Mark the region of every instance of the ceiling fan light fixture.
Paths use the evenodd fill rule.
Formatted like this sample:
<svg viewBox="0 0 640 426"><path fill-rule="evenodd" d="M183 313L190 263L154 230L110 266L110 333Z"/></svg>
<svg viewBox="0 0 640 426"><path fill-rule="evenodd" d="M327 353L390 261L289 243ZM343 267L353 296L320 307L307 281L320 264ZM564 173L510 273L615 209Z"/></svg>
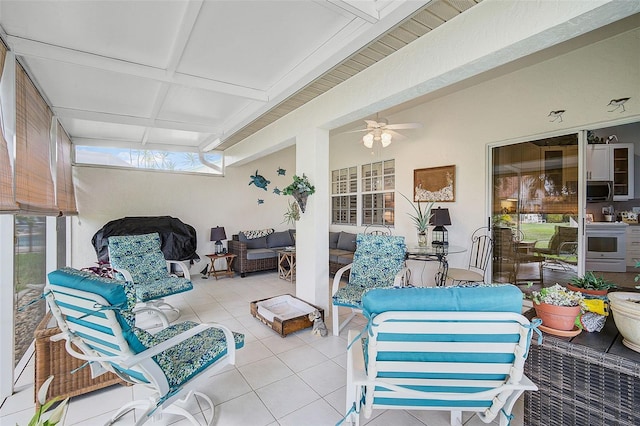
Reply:
<svg viewBox="0 0 640 426"><path fill-rule="evenodd" d="M372 148L374 139L374 135L372 133L368 133L363 136L362 140L366 148Z"/></svg>
<svg viewBox="0 0 640 426"><path fill-rule="evenodd" d="M384 132L381 135L381 143L383 148L385 148L391 144L392 140L392 136L390 133Z"/></svg>

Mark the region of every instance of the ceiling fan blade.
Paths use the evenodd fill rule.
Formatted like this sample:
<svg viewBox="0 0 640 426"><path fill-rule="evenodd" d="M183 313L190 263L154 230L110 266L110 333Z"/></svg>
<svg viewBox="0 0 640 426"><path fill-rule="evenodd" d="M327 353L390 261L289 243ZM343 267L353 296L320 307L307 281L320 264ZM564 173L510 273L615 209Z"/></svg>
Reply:
<svg viewBox="0 0 640 426"><path fill-rule="evenodd" d="M386 132L391 134L394 141L402 141L407 139L407 137L398 132L391 130L387 128L385 131Z"/></svg>
<svg viewBox="0 0 640 426"><path fill-rule="evenodd" d="M371 129L357 129L359 130L346 131L339 134L349 133L366 132L371 131Z"/></svg>
<svg viewBox="0 0 640 426"><path fill-rule="evenodd" d="M420 123L403 123L399 124L393 124L385 126L384 128L393 130L396 129L410 129L421 128L424 126Z"/></svg>

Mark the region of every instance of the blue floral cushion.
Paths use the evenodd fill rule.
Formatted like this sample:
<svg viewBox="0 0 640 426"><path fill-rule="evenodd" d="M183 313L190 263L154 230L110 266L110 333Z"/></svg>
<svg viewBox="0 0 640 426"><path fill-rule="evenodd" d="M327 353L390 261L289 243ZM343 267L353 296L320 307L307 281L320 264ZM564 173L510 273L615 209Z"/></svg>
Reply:
<svg viewBox="0 0 640 426"><path fill-rule="evenodd" d="M161 250L161 241L158 233L151 234L119 236L109 237L109 252L111 266L116 270L127 270L133 278L135 291L138 300L144 302L187 291L193 288L192 282L184 278L170 276L166 265L166 261ZM124 276L116 271L116 278L124 281Z"/></svg>
<svg viewBox="0 0 640 426"><path fill-rule="evenodd" d="M356 239L357 245L350 274L349 282L346 286L339 289L333 297L334 305L348 306L361 308L361 299L365 290L376 288L393 287L395 276L403 269L406 250L404 237L398 236L358 234Z"/></svg>
<svg viewBox="0 0 640 426"><path fill-rule="evenodd" d="M117 236L112 236L108 238L109 248L109 256L111 265L115 270L123 269L128 271L132 276L135 283L157 280L169 276L165 259L161 250L161 241L158 233L151 233L153 234Z"/></svg>
<svg viewBox="0 0 640 426"><path fill-rule="evenodd" d="M222 330L210 328L159 354L153 358L161 368L172 388L179 386L212 364L227 353L227 348ZM141 343L148 347L154 346L166 340L198 325L196 322L186 321L168 327L153 335L143 330L138 329L134 330ZM244 346L244 334L234 332L235 347L238 349Z"/></svg>

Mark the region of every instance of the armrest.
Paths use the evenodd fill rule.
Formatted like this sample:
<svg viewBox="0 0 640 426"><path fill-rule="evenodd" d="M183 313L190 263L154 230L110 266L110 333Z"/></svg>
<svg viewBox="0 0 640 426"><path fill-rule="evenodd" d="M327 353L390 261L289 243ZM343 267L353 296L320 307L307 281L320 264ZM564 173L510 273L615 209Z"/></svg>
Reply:
<svg viewBox="0 0 640 426"><path fill-rule="evenodd" d="M342 275L351 268L353 264L351 263L339 269L334 276L332 288L332 297L337 292L339 288Z"/></svg>
<svg viewBox="0 0 640 426"><path fill-rule="evenodd" d="M184 278L188 279L189 280L191 279L189 269L187 265L184 261L170 260L166 260L168 270L171 272L171 265L173 264L178 265L183 273Z"/></svg>
<svg viewBox="0 0 640 426"><path fill-rule="evenodd" d="M578 242L572 242L568 241L560 244L558 248L558 255L563 254L572 254L570 255L576 254L578 246Z"/></svg>
<svg viewBox="0 0 640 426"><path fill-rule="evenodd" d="M404 287L408 285L409 283L410 270L405 266L403 266L403 268L398 272L394 278L394 287Z"/></svg>

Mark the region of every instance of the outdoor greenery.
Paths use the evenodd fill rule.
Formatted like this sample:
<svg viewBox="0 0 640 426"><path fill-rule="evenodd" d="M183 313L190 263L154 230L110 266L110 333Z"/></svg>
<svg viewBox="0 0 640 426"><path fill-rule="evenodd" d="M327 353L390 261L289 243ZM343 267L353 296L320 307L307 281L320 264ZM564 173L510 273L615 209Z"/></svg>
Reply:
<svg viewBox="0 0 640 426"><path fill-rule="evenodd" d="M45 252L32 252L30 253L16 253L16 292L24 290L27 284L45 284Z"/></svg>

